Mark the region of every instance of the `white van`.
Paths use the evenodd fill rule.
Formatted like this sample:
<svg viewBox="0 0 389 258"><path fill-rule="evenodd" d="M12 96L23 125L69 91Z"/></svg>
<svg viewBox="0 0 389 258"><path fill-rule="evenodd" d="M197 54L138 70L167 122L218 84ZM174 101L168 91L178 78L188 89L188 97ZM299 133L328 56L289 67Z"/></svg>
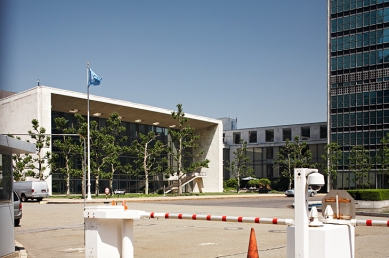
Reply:
<svg viewBox="0 0 389 258"><path fill-rule="evenodd" d="M47 183L44 181L21 181L17 182L13 182L13 189L20 197L23 203L29 199L35 199L38 201L42 201L43 198L47 198L49 195L49 189Z"/></svg>

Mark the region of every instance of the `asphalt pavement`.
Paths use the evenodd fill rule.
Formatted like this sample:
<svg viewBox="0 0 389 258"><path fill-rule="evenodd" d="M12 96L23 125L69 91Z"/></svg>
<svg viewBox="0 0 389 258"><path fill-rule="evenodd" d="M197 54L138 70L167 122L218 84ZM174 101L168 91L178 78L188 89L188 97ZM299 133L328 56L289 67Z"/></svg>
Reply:
<svg viewBox="0 0 389 258"><path fill-rule="evenodd" d="M281 194L254 194L234 195L225 195L203 196L171 196L151 197L129 198L124 198L121 196L116 196L113 198L98 198L90 200L79 199L57 198L47 198L40 202L40 204L80 204L93 205L110 204L113 202L117 202L119 206L124 201L129 204L132 203L143 203L152 202L154 203L170 201L168 202L191 200L224 199L237 198L265 198L274 197L285 198L285 195ZM379 211L375 210L357 210L357 215L363 216L384 217L389 217L389 214L384 214ZM20 257L25 258L28 258L27 251L29 251L24 249L23 245L15 241L15 245L17 248ZM318 194L318 196L325 196L325 194ZM190 202L187 204L190 205Z"/></svg>

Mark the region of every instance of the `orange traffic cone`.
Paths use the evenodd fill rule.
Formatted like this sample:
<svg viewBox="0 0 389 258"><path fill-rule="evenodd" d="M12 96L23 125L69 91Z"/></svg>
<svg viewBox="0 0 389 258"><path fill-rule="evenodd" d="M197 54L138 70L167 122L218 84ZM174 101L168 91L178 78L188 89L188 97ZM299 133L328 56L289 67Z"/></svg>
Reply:
<svg viewBox="0 0 389 258"><path fill-rule="evenodd" d="M250 238L249 243L248 249L247 258L259 258L259 255L257 245L255 233L254 228L251 228Z"/></svg>

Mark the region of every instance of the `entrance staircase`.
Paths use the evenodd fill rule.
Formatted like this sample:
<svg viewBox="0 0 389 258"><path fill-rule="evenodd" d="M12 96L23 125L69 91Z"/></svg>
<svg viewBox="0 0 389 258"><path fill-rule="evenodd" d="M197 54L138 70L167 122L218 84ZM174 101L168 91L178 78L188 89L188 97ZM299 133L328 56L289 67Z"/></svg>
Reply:
<svg viewBox="0 0 389 258"><path fill-rule="evenodd" d="M198 178L202 178L206 176L207 175L203 172L200 173L196 172L198 173L193 172L195 173L189 173L182 176L181 183L181 187L182 187L189 183ZM175 182L171 184L167 187L165 187L165 194L170 192L177 191L178 189L178 180L175 180Z"/></svg>

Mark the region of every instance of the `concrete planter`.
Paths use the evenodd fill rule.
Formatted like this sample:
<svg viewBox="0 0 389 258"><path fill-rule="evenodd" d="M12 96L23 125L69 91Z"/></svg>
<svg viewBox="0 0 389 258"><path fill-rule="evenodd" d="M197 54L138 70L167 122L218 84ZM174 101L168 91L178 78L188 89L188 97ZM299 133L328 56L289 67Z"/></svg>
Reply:
<svg viewBox="0 0 389 258"><path fill-rule="evenodd" d="M379 201L371 201L355 200L355 208L364 209L380 209L385 207L389 207L389 200Z"/></svg>

